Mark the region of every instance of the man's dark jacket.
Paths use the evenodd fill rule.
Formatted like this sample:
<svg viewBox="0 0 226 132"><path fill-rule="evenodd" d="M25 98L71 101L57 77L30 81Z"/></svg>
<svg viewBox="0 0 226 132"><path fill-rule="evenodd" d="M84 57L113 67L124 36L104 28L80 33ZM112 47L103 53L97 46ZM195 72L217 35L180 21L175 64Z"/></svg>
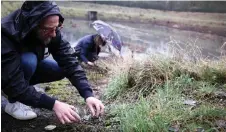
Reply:
<svg viewBox="0 0 226 132"><path fill-rule="evenodd" d="M100 51L100 47L95 44L94 39L97 35L98 34L93 34L95 35L87 35L83 37L80 39L79 39L78 43L75 47L75 51L79 53L78 58L82 61L86 63L89 61L93 62L94 61L98 59L98 55Z"/></svg>
<svg viewBox="0 0 226 132"><path fill-rule="evenodd" d="M36 54L39 61L43 60L44 58L45 45L31 33L38 25L42 19L50 15L58 15L60 19L60 23L63 23L64 19L61 15L58 7L54 2L48 1L42 2L38 1L34 2L30 1L25 1L22 7L9 15L1 19L1 38L1 60L2 70L1 77L2 85L1 87L4 93L8 96L9 100L15 100L34 107L46 108L51 110L56 100L50 97L45 94L40 93L35 90L34 87L29 85L29 82L24 79L24 74L21 68L20 63L20 57L21 53L26 52L33 52ZM47 46L48 50L61 68L64 70L65 75L78 90L81 96L85 98L93 96L92 91L89 85L84 71L78 63L75 57L72 56L70 44L62 38L60 31L56 31L56 35Z"/></svg>

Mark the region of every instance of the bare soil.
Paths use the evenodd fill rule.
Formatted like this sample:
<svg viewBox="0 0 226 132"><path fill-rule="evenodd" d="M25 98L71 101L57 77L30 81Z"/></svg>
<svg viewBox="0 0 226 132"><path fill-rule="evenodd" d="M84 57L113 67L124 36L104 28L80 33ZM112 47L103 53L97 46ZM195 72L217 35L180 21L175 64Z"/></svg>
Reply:
<svg viewBox="0 0 226 132"><path fill-rule="evenodd" d="M77 109L79 114L82 119L81 123L77 123L62 125L58 120L53 111L51 111L44 109L39 109L37 108L33 110L38 114L37 118L32 120L24 121L17 120L7 114L3 112L2 111L1 118L1 127L2 125L1 131L4 132L43 132L47 131L44 128L48 125L56 125L56 128L51 131L56 132L94 132L113 131L117 131L117 129L113 128L116 126L109 124L107 113L103 116L98 118L95 118L91 117L86 106L85 105L84 101L79 95L77 91L69 82L68 80L64 79L64 80L52 83L42 84L43 85L38 85L39 87L44 88L47 93L48 94L54 96L60 100L68 103L74 105ZM95 72L90 73L90 71L89 70L88 74L88 76L91 81L90 82L94 92L95 97L100 98L102 98L103 89L105 88L108 80L102 74L98 74ZM102 75L99 77L97 75Z"/></svg>

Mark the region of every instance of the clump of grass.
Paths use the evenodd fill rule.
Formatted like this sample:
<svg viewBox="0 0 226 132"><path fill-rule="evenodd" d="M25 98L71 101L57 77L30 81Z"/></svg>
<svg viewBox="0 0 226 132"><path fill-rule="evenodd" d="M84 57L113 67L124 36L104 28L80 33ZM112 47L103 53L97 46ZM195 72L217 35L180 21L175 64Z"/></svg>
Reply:
<svg viewBox="0 0 226 132"><path fill-rule="evenodd" d="M198 129L196 128L202 128L207 131L220 131L218 130L225 131L226 129L224 128L217 128L216 125L216 121L219 120L224 120L226 116L226 114L225 110L219 107L217 107L213 105L209 104L204 104L206 105L202 105L198 108L191 112L189 116L180 122L182 122L181 128L182 127L183 129L181 130L188 131L194 131Z"/></svg>
<svg viewBox="0 0 226 132"><path fill-rule="evenodd" d="M184 105L183 101L188 97L183 92L190 88L195 83L187 76L182 76L170 81L166 82L164 85L156 87L156 93L151 96L145 98L144 99L142 95L137 102L131 104L121 105L115 107L116 111L114 111L120 119L120 122L122 131L128 132L133 131L137 132L146 131L168 131L171 126L177 126L179 130L194 131L200 127L205 130L209 130L215 127L215 121L219 119L224 119L226 115L225 110L221 108L208 103L203 103L198 107L194 109L190 106Z"/></svg>
<svg viewBox="0 0 226 132"><path fill-rule="evenodd" d="M170 52L172 52L173 60L176 59L176 62L179 62L179 64L186 72L190 72L189 74L193 76L196 80L203 80L209 82L213 84L225 84L226 82L226 60L225 56L216 57L212 59L208 59L208 55L207 58L202 52L203 48L202 50L196 43L196 39L194 42L190 42L182 43L178 42L172 38L170 42L168 42L168 46L170 47Z"/></svg>
<svg viewBox="0 0 226 132"><path fill-rule="evenodd" d="M214 60L209 60L201 59L200 56L197 58L195 58L195 62L189 62L185 58L171 57L167 57L152 55L147 60L141 61L135 61L135 60L127 62L121 62L120 65L115 63L113 67L109 66L113 71L117 71L124 72L127 76L124 83L127 83L126 87L128 88L126 92L130 91L138 94L141 93L145 96L149 95L150 93L155 92L155 88L160 85L164 84L168 80L172 80L183 75L190 77L193 81L208 83L207 85L217 85L208 87L213 90L213 87L217 87L226 83L226 66L225 68L226 62L223 57L218 60L212 61ZM116 77L112 77L112 80L115 81ZM113 72L112 74L116 75L118 74ZM196 87L198 86L193 86Z"/></svg>
<svg viewBox="0 0 226 132"><path fill-rule="evenodd" d="M119 108L117 112L121 122L121 127L122 131L128 132L131 131L139 132L144 131L168 131L168 128L170 124L170 121L181 119L180 115L182 115L184 111L185 107L185 106L182 105L182 98L179 93L175 93L173 89L169 89L167 86L164 88L159 88L157 91L156 95L151 98L146 98L140 97L140 100L135 103Z"/></svg>
<svg viewBox="0 0 226 132"><path fill-rule="evenodd" d="M129 73L128 73L131 67L132 63L133 63L131 59L128 58L123 60L113 57L101 62L101 65L108 68L108 72L110 76L110 80L108 85L104 93L104 97L109 100L110 99L114 99L114 100L128 90L126 89L130 87L129 83Z"/></svg>
<svg viewBox="0 0 226 132"><path fill-rule="evenodd" d="M157 86L161 85L166 81L175 77L180 76L178 72L179 70L181 75L184 72L179 68L181 68L178 64L172 61L167 60L163 58L162 59L161 61L157 61L158 58L154 58L154 56L152 59L142 63L134 65L130 70L129 73L130 81L132 85L132 90L134 90L140 93L144 93L147 95L154 90Z"/></svg>
<svg viewBox="0 0 226 132"><path fill-rule="evenodd" d="M219 100L214 93L225 85L225 75L226 67L225 69L226 62L224 57L214 61L207 60L195 57L193 62L188 61L182 57L167 57L151 55L148 60L140 61L127 59L125 62L121 61L120 64L112 64L112 62L118 63L112 60L109 66L115 72L110 72L116 76L112 76L108 87L105 93L108 98L113 102L117 102L115 108L117 110L112 110L120 120L121 130L126 132L133 131L167 131L173 127L183 131L197 131L199 128L210 131L214 129L225 129L223 128L215 128L215 121L218 120L225 119L226 112L222 105L218 103ZM183 101L191 98L197 102L197 106L193 106L185 105ZM209 68L215 69L212 72Z"/></svg>
<svg viewBox="0 0 226 132"><path fill-rule="evenodd" d="M165 81L178 77L186 73L189 75L193 76L191 72L191 74L180 66L178 62L174 61L170 61L169 59L160 58L162 59L160 61L159 58L152 57L152 59L147 61L141 62L133 62L129 61L128 63L122 63L120 67L116 67L119 69L117 69L113 67L115 71L119 71L121 73L113 72L113 75L116 75L111 79L112 81L112 85L110 81L111 92L112 91L114 91L115 95L120 95L115 92L124 92L122 91L129 92L133 92L136 94L142 93L145 97L153 92L155 92L156 87L160 86L165 83ZM121 90L113 90L114 87L118 87L116 88ZM124 77L122 80L121 78L123 73ZM122 65L128 65L127 67ZM122 90L122 89L126 89L127 90ZM109 92L105 93L108 94ZM121 86L116 86L119 85Z"/></svg>
<svg viewBox="0 0 226 132"><path fill-rule="evenodd" d="M225 84L226 82L226 67L225 63L218 63L216 67L216 62L215 64L211 64L204 66L201 67L200 72L200 77L204 80L212 83Z"/></svg>
<svg viewBox="0 0 226 132"><path fill-rule="evenodd" d="M114 79L110 80L110 82L107 87L107 90L105 92L105 98L108 99L114 99L121 95L122 93L126 92L126 90L128 86L128 78L127 74L122 72L121 74L114 77Z"/></svg>
<svg viewBox="0 0 226 132"><path fill-rule="evenodd" d="M97 69L93 70L95 69L91 69L87 68L89 69L85 69L86 74L88 79L89 80L93 82L96 82L101 79L105 77L106 77L107 73L108 72L103 73Z"/></svg>
<svg viewBox="0 0 226 132"><path fill-rule="evenodd" d="M104 79L107 78L108 74L108 70L105 66L104 68L103 66L98 64L94 66L89 66L85 64L82 63L81 65L83 68L89 81L98 85L99 81ZM94 62L97 63L99 62Z"/></svg>

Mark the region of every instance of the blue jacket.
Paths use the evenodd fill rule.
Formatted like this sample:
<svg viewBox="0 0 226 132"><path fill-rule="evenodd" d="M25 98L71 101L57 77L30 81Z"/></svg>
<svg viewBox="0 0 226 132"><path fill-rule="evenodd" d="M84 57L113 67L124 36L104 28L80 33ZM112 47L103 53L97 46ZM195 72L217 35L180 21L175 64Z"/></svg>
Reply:
<svg viewBox="0 0 226 132"><path fill-rule="evenodd" d="M27 51L32 52L36 54L39 61L44 59L44 52L46 47L32 34L32 30L36 27L42 19L50 15L58 15L62 24L64 19L61 15L58 7L55 2L47 1L25 1L22 7L9 15L1 19L1 28L2 32L1 47L1 64L2 68L1 79L1 87L3 91L8 97L11 100L15 100L34 107L46 108L52 110L53 106L55 102L55 99L44 94L40 93L35 90L33 86L30 86L28 82L24 78L24 74L20 66L20 54ZM59 66L64 70L65 75L70 81L77 89L82 97L86 98L92 96L93 96L92 90L89 85L84 71L79 64L77 59L72 55L73 51L70 46L70 45L61 35L60 31L56 31L56 37L52 39L47 48L57 62Z"/></svg>
<svg viewBox="0 0 226 132"><path fill-rule="evenodd" d="M81 38L78 43L75 47L75 51L79 53L78 58L82 61L86 63L89 61L93 62L98 59L98 55L100 51L100 47L95 45L94 38L95 38L97 34L93 34L95 35L87 35Z"/></svg>

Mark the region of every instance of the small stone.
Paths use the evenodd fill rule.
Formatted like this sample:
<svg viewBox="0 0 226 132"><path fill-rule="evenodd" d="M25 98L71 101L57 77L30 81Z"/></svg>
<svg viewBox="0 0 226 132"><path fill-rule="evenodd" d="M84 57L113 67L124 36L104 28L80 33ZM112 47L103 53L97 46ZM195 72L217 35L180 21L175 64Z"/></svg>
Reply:
<svg viewBox="0 0 226 132"><path fill-rule="evenodd" d="M196 105L197 102L193 100L186 100L185 99L184 104L193 106L197 106Z"/></svg>
<svg viewBox="0 0 226 132"><path fill-rule="evenodd" d="M215 95L220 98L226 98L226 92L222 91L218 91L214 93L216 94Z"/></svg>
<svg viewBox="0 0 226 132"><path fill-rule="evenodd" d="M56 128L56 125L49 125L45 127L45 130L50 131Z"/></svg>
<svg viewBox="0 0 226 132"><path fill-rule="evenodd" d="M171 127L170 126L168 130L171 132L179 132L179 128Z"/></svg>
<svg viewBox="0 0 226 132"><path fill-rule="evenodd" d="M203 132L206 131L202 128L198 128L197 127L196 132Z"/></svg>
<svg viewBox="0 0 226 132"><path fill-rule="evenodd" d="M78 114L80 114L80 112L78 108L75 108L75 112Z"/></svg>
<svg viewBox="0 0 226 132"><path fill-rule="evenodd" d="M181 26L174 24L176 25L173 25L174 28L179 28Z"/></svg>
<svg viewBox="0 0 226 132"><path fill-rule="evenodd" d="M91 118L91 115L86 115L82 118L87 121Z"/></svg>

